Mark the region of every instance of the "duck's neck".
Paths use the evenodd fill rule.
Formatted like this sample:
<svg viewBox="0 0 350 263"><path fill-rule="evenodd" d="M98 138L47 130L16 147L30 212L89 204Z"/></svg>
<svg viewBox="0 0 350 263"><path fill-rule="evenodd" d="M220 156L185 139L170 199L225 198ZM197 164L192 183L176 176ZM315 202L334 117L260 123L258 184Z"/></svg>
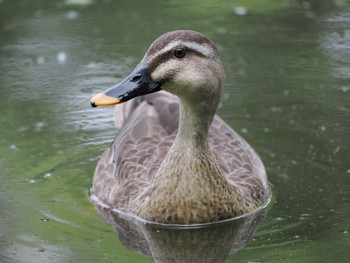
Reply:
<svg viewBox="0 0 350 263"><path fill-rule="evenodd" d="M221 176L221 172L216 163L209 146L208 139L208 131L215 113L216 105L209 105L205 103L194 103L190 100L180 98L179 107L180 107L179 126L177 135L168 153L165 157L155 178L155 185L162 182L167 178L190 182L195 178L209 176L213 177L217 176Z"/></svg>
<svg viewBox="0 0 350 263"><path fill-rule="evenodd" d="M215 107L208 106L205 102L193 105L190 101L180 100L180 120L178 134L172 146L161 165L147 194L150 197L142 203L137 214L142 217L152 221L156 221L166 223L179 223L183 224L196 223L215 221L232 216L232 201L232 190L217 164L210 150L208 142L208 131L215 112Z"/></svg>
<svg viewBox="0 0 350 263"><path fill-rule="evenodd" d="M205 104L208 102L195 103L197 104L193 105L192 102L185 99L180 99L180 108L179 127L177 136L174 142L173 147L184 147L188 149L193 151L197 148L206 148L209 152L208 139L208 131L215 113L215 110Z"/></svg>

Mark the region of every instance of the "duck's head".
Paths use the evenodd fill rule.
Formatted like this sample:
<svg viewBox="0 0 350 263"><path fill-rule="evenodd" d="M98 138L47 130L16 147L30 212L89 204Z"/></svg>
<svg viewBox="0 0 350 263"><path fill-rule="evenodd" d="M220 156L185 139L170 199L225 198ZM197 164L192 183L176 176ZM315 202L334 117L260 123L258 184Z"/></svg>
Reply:
<svg viewBox="0 0 350 263"><path fill-rule="evenodd" d="M152 43L141 62L136 67L126 78L116 85L108 89L104 92L96 95L91 99L91 105L95 107L100 106L112 105L124 102L138 96L143 95L161 90L167 91L186 99L204 101L208 100L218 102L220 97L222 84L224 77L224 72L219 53L214 43L205 36L195 31L182 30L169 32L161 36Z"/></svg>

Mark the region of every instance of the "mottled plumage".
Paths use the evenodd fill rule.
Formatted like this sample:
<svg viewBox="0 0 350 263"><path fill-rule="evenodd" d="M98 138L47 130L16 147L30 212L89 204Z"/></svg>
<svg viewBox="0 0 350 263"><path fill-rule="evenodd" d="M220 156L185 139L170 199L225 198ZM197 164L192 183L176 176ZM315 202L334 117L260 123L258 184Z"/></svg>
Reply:
<svg viewBox="0 0 350 263"><path fill-rule="evenodd" d="M270 194L264 167L259 157L249 144L215 114L220 97L224 73L219 54L214 44L202 34L192 31L174 31L161 36L151 46L138 67L147 68L152 79L163 91L135 98L127 103L116 106L115 121L119 132L110 148L102 155L95 172L93 184L93 192L103 202L110 206L152 221L177 224L188 224L218 221L249 212L262 205ZM110 90L105 94L117 98L114 104L130 99L123 96L118 97ZM131 78L132 83L140 78L137 72ZM93 105L99 105L98 99L92 99Z"/></svg>

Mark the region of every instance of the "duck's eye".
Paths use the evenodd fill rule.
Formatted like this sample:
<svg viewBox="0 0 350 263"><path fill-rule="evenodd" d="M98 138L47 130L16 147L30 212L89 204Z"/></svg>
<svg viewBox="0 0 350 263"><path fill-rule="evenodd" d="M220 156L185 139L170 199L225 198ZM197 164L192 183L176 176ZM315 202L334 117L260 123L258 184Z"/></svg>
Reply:
<svg viewBox="0 0 350 263"><path fill-rule="evenodd" d="M176 50L175 48L174 55L175 57L179 58L183 58L186 54L186 50L183 48L177 48Z"/></svg>

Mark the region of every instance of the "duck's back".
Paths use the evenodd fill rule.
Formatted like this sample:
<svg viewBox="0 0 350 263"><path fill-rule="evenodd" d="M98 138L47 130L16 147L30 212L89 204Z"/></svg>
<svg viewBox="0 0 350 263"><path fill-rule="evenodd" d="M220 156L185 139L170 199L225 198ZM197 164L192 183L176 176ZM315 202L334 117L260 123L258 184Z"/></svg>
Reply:
<svg viewBox="0 0 350 263"><path fill-rule="evenodd" d="M160 165L171 146L176 136L179 122L179 114L178 97L166 92L160 92L136 98L128 102L117 106L115 112L115 120L116 126L119 131L112 145L103 154L96 168L94 177L93 188L94 194L103 202L113 207L129 212L134 209L129 205L136 200L144 198L147 190ZM264 199L263 196L269 192L264 167L260 159L251 146L221 119L216 114L209 131L209 141L210 147L219 165L228 181L247 202Z"/></svg>

